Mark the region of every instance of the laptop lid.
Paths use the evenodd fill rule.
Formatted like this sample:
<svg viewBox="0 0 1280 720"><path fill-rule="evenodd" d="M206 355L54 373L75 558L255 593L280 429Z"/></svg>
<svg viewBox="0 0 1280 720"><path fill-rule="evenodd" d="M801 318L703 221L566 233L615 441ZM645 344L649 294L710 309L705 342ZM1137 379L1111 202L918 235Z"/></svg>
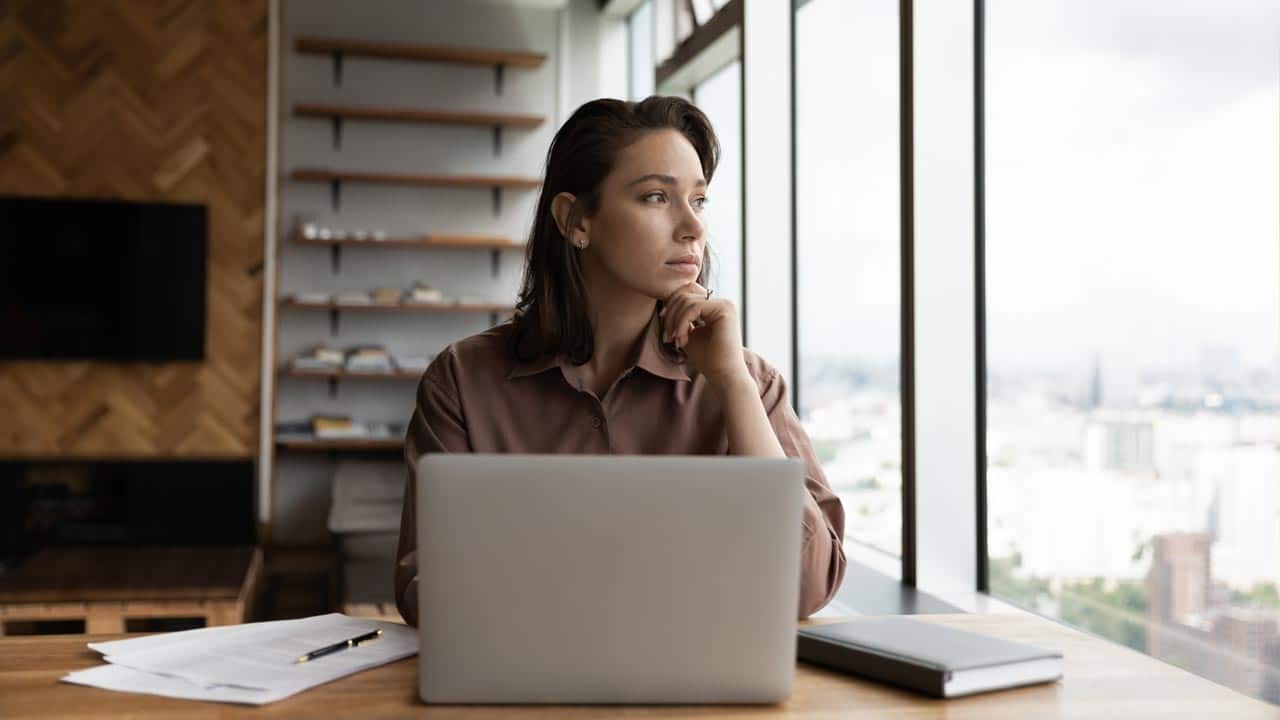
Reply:
<svg viewBox="0 0 1280 720"><path fill-rule="evenodd" d="M794 674L802 530L803 466L800 460L695 456L428 454L418 460L417 533L419 567L420 695L429 703L701 703L776 702L788 698Z"/></svg>

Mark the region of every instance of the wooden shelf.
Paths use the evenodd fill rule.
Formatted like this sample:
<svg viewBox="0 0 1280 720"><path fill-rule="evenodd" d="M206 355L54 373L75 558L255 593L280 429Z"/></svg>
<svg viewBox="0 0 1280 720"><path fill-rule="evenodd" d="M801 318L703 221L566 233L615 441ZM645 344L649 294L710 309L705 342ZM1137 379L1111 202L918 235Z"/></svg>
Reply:
<svg viewBox="0 0 1280 720"><path fill-rule="evenodd" d="M343 379L349 378L364 379L419 379L425 370L408 370L400 369L387 372L365 371L353 371L340 368L331 370L325 369L305 369L290 367L281 368L281 374L295 377L310 378Z"/></svg>
<svg viewBox="0 0 1280 720"><path fill-rule="evenodd" d="M292 241L296 243L330 247L337 246L445 248L506 249L524 249L528 244L500 236L430 234L419 236L391 237L381 240L329 239L307 238L295 231L291 236Z"/></svg>
<svg viewBox="0 0 1280 720"><path fill-rule="evenodd" d="M280 439L276 440L276 446L281 449L299 451L365 450L394 450L403 448L403 438L343 438L341 439Z"/></svg>
<svg viewBox="0 0 1280 720"><path fill-rule="evenodd" d="M353 182L371 184L383 184L417 186L535 189L542 185L539 179L508 176L482 176L386 173L378 172L345 171L316 168L298 168L291 172L290 177L294 180L308 182Z"/></svg>
<svg viewBox="0 0 1280 720"><path fill-rule="evenodd" d="M503 304L393 304L381 304L377 303L363 304L342 304L333 302L323 303L298 301L292 298L284 298L282 304L288 306L307 309L334 310L370 310L410 312L484 312L491 313L514 312L515 307Z"/></svg>
<svg viewBox="0 0 1280 720"><path fill-rule="evenodd" d="M339 118L382 122L425 123L492 127L535 128L545 123L545 116L516 114L490 113L387 107L356 106L310 103L299 103L294 106L294 115L301 116Z"/></svg>
<svg viewBox="0 0 1280 720"><path fill-rule="evenodd" d="M547 54L536 52L441 46L430 46L305 36L296 39L295 48L297 52L306 54L345 55L387 59L483 66L502 66L526 69L537 69L547 60Z"/></svg>

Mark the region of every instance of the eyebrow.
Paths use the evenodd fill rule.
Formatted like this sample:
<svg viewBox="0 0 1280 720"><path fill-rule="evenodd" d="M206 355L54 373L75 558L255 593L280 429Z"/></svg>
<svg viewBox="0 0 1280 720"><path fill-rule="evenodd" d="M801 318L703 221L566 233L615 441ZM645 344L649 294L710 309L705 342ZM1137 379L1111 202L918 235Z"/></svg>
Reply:
<svg viewBox="0 0 1280 720"><path fill-rule="evenodd" d="M649 180L656 180L668 185L677 185L676 178L670 175L658 174L647 174L636 179L628 183L628 187ZM695 186L701 187L707 185L705 179L700 179L696 181Z"/></svg>

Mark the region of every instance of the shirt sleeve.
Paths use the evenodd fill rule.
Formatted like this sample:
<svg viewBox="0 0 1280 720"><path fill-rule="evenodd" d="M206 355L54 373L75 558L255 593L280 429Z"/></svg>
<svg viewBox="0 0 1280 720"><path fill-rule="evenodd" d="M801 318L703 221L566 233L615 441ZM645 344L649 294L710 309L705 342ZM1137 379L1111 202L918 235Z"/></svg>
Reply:
<svg viewBox="0 0 1280 720"><path fill-rule="evenodd" d="M439 354L428 367L418 385L414 410L406 431L404 453L407 475L395 571L395 595L397 606L402 616L409 625L416 626L418 622L416 528L416 461L422 454L446 452L470 452L470 442L458 397L456 377L453 371L452 353L447 351Z"/></svg>
<svg viewBox="0 0 1280 720"><path fill-rule="evenodd" d="M842 503L830 488L808 436L788 399L787 385L780 372L765 364L759 382L762 387L761 399L771 425L787 457L801 459L805 466L805 493L802 519L803 531L799 604L799 618L803 619L825 606L834 596L843 579L847 562L843 548L844 512Z"/></svg>

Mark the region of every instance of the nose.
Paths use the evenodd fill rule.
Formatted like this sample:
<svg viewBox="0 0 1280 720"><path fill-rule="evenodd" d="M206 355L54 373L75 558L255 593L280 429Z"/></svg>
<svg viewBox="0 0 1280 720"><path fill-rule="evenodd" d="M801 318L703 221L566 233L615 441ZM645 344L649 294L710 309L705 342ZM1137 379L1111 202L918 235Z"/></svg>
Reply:
<svg viewBox="0 0 1280 720"><path fill-rule="evenodd" d="M682 207L677 228L677 238L681 241L698 240L702 238L705 229L703 219L690 203L681 203Z"/></svg>

